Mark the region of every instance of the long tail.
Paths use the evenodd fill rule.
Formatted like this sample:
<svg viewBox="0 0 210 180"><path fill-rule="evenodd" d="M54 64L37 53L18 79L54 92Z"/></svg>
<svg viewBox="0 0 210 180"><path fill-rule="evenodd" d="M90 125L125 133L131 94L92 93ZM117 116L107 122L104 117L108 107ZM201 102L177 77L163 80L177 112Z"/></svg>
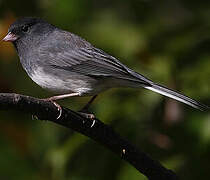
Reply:
<svg viewBox="0 0 210 180"><path fill-rule="evenodd" d="M194 100L186 96L174 91L167 88L163 86L159 85L155 83L152 83L152 86L144 86L144 88L148 89L163 95L171 98L184 103L188 105L193 107L202 111L204 111L208 109L210 109L210 107L209 107Z"/></svg>

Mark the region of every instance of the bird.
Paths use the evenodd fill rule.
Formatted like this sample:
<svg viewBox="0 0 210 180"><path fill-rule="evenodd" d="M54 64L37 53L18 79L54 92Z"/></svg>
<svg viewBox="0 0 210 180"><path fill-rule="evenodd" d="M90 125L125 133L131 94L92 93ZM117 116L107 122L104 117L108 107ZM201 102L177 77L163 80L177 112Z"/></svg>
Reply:
<svg viewBox="0 0 210 180"><path fill-rule="evenodd" d="M41 87L55 93L56 95L45 99L46 101L50 101L60 110L59 119L62 113L62 109L59 104L56 103L56 100L62 99L74 96L92 96L92 98L88 105L89 106L97 95L102 92L111 88L127 87L134 88L144 88L184 103L192 107L203 111L204 110L209 109L209 107L191 98L157 83L156 83L126 66L113 56L96 47L84 39L77 35L59 28L38 17L25 17L18 19L9 27L7 35L1 40L5 41L12 42L16 50L23 68L31 79Z"/></svg>

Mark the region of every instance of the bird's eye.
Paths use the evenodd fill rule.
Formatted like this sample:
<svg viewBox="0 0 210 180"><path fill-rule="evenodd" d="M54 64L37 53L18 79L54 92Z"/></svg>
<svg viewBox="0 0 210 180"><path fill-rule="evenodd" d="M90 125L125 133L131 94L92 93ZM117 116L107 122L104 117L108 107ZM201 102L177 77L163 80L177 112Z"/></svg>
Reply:
<svg viewBox="0 0 210 180"><path fill-rule="evenodd" d="M29 30L29 26L23 25L25 26L21 26L23 27L21 28L23 32L27 32Z"/></svg>

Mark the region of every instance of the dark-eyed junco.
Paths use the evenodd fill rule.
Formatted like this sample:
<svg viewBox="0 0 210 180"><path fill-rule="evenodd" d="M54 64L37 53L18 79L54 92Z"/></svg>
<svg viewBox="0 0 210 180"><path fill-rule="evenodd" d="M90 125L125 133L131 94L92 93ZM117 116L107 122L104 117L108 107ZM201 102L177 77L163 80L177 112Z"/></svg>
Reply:
<svg viewBox="0 0 210 180"><path fill-rule="evenodd" d="M10 41L14 44L23 67L32 80L42 87L51 91L63 95L54 96L46 99L53 102L59 107L54 101L56 100L73 96L93 96L110 88L123 87L139 88L142 87L153 91L163 95L177 100L200 110L204 110L208 107L186 96L153 82L140 74L127 67L114 57L95 47L85 40L76 35L58 28L39 18L29 17L25 17L14 22L10 27L4 41Z"/></svg>

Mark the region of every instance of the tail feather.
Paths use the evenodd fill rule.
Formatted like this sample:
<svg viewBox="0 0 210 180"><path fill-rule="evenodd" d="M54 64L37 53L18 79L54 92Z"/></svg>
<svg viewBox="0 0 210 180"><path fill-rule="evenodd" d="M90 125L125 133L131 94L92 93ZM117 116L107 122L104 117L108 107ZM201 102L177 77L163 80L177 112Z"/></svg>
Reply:
<svg viewBox="0 0 210 180"><path fill-rule="evenodd" d="M152 86L145 86L144 88L151 90L160 94L171 98L186 104L197 109L201 110L202 111L206 111L204 110L210 109L210 107L209 107L194 100L186 96L174 91L167 88L163 86L153 83Z"/></svg>

